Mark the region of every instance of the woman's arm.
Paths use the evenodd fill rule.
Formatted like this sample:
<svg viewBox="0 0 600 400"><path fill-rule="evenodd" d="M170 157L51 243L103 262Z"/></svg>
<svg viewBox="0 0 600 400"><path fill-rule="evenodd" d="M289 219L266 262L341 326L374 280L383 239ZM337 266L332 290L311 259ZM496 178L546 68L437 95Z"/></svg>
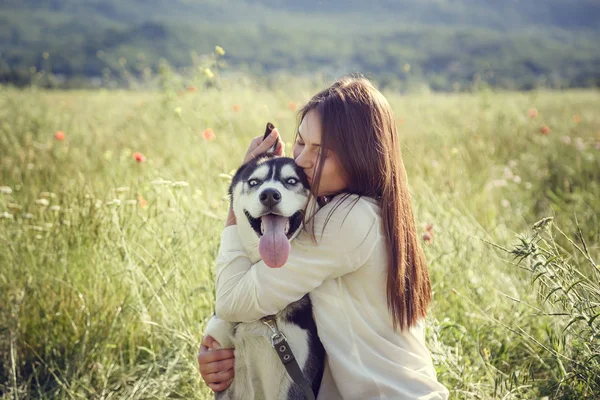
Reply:
<svg viewBox="0 0 600 400"><path fill-rule="evenodd" d="M367 260L380 237L377 214L365 200L351 197L338 206L338 197L317 212L314 218L317 245L313 242L308 232L303 230L292 243L288 260L283 267L275 269L267 267L262 261L252 265L243 248L236 226L227 226L223 231L219 253L216 264L216 315L225 320L237 322L249 322L276 313L322 284L325 280L335 278L354 271ZM325 221L332 207L336 207L324 230Z"/></svg>

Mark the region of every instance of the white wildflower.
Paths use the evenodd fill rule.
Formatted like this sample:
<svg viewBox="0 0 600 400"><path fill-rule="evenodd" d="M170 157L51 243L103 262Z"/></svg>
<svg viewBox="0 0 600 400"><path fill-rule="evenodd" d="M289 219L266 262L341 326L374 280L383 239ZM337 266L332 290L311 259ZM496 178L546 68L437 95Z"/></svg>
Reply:
<svg viewBox="0 0 600 400"><path fill-rule="evenodd" d="M22 206L18 204L14 203L8 203L7 206L8 209L14 212L19 212L22 210Z"/></svg>
<svg viewBox="0 0 600 400"><path fill-rule="evenodd" d="M45 198L42 198L35 200L35 203L43 207L45 207L49 205L49 201Z"/></svg>
<svg viewBox="0 0 600 400"><path fill-rule="evenodd" d="M11 213L7 212L2 212L4 213L0 214L0 219L13 219L13 215Z"/></svg>
<svg viewBox="0 0 600 400"><path fill-rule="evenodd" d="M109 206L117 206L117 207L121 205L121 200L118 199L114 199L106 203L106 205Z"/></svg>
<svg viewBox="0 0 600 400"><path fill-rule="evenodd" d="M3 194L11 194L13 189L7 186L0 186L0 193Z"/></svg>
<svg viewBox="0 0 600 400"><path fill-rule="evenodd" d="M57 212L61 210L61 207L58 205L54 205L49 208L50 211Z"/></svg>
<svg viewBox="0 0 600 400"><path fill-rule="evenodd" d="M571 137L569 136L562 136L560 140L561 140L561 142L568 145L571 144Z"/></svg>
<svg viewBox="0 0 600 400"><path fill-rule="evenodd" d="M161 178L158 179L153 181L152 180L151 184L157 186L166 185L170 185L172 182L168 180L165 180Z"/></svg>
<svg viewBox="0 0 600 400"><path fill-rule="evenodd" d="M575 145L578 150L581 151L585 150L587 146L583 139L581 137L577 137L576 139L575 137Z"/></svg>
<svg viewBox="0 0 600 400"><path fill-rule="evenodd" d="M183 181L177 181L172 184L173 187L181 188L185 187L189 187L189 184L187 182Z"/></svg>

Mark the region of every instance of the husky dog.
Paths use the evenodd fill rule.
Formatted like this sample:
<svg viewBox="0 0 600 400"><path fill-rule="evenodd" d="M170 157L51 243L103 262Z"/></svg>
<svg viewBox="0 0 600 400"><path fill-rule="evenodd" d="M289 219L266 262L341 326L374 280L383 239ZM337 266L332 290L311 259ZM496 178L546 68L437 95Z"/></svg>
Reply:
<svg viewBox="0 0 600 400"><path fill-rule="evenodd" d="M273 330L261 320L249 323L230 323L213 316L205 332L217 340L223 348L235 348L235 375L231 385L227 390L214 394L217 400L275 399L306 399L311 391L316 398L322 378L325 352L318 338L309 295L305 296L299 300L289 305L273 317L277 327L285 336L305 380L303 387L291 377L271 342ZM253 263L263 260L268 267L275 268L283 267L289 255L290 242L300 231L309 195L309 184L304 171L290 158L273 156L271 148L270 153L262 155L240 167L233 178L229 190L231 204L237 220L237 227L246 252ZM274 127L269 122L265 134L265 138Z"/></svg>

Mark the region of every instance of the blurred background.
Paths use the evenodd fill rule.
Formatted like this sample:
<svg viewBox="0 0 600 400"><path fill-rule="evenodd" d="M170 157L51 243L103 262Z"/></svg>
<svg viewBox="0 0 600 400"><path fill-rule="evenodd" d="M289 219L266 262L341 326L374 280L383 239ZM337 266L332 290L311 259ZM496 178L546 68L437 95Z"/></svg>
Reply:
<svg viewBox="0 0 600 400"><path fill-rule="evenodd" d="M227 51L221 62L228 65L228 72L263 78L284 74L311 77L320 74L326 78L353 72L362 72L384 87L406 90L429 88L436 91L459 91L483 84L506 89L596 87L600 82L600 3L596 0L417 0L304 0L3 0L0 4L0 81L23 86L35 79L39 85L57 87L128 86L134 77L138 84L166 63L175 70L194 65L198 57L211 52L217 44Z"/></svg>

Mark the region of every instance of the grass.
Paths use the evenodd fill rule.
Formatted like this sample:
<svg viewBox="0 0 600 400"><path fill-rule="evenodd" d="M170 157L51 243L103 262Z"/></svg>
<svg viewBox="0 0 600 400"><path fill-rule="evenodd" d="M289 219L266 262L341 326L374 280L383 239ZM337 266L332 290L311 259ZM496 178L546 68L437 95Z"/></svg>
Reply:
<svg viewBox="0 0 600 400"><path fill-rule="evenodd" d="M186 91L53 91L0 89L0 395L4 398L70 399L75 398L212 398L197 373L196 353L214 301L213 264L227 207L226 191L230 173L238 166L250 138L261 133L267 120L274 122L287 141L291 141L296 122L292 102L301 106L318 88L292 81L275 91L248 83L223 83L219 86ZM505 93L482 92L470 94L386 94L396 114L418 225L425 235L425 223L433 224L431 239L423 239L434 290L427 337L440 379L456 399L521 398L592 398L598 384L598 331L598 277L600 191L600 94L596 91ZM542 228L530 226L550 215L554 221ZM203 131L213 129L215 140L206 140ZM143 153L144 162L135 161L134 152ZM548 135L540 133L544 124L552 130ZM61 141L54 136L59 129L66 136Z"/></svg>

